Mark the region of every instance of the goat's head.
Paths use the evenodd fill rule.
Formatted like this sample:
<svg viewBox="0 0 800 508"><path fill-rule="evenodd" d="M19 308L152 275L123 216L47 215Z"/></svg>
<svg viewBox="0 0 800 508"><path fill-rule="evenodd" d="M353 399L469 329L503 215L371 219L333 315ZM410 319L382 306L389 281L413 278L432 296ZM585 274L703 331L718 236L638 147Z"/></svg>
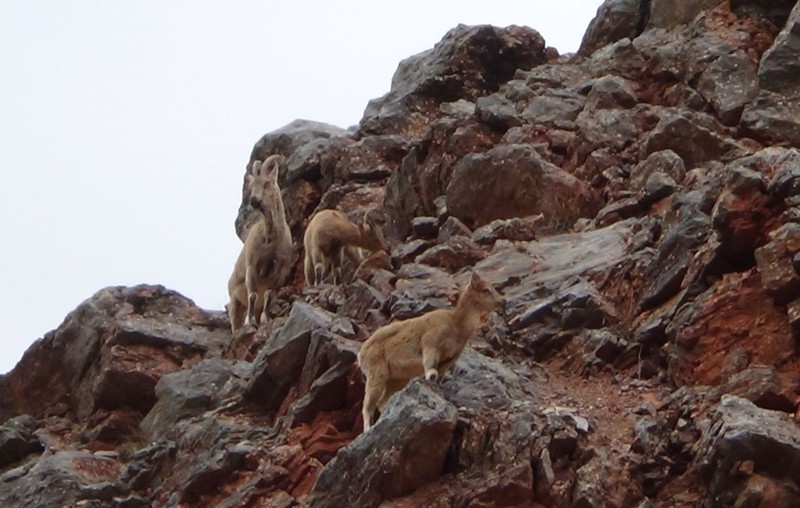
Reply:
<svg viewBox="0 0 800 508"><path fill-rule="evenodd" d="M503 303L503 297L497 291L492 284L479 276L478 273L473 271L469 282L465 291L470 294L470 298L474 305L487 313L491 311Z"/></svg>
<svg viewBox="0 0 800 508"><path fill-rule="evenodd" d="M250 205L256 208L261 208L264 204L275 200L280 194L280 188L278 184L278 178L281 166L285 163L285 158L281 155L272 155L262 162L257 160L253 162L250 172L246 176L246 184L250 192Z"/></svg>
<svg viewBox="0 0 800 508"><path fill-rule="evenodd" d="M365 243L365 247L372 251L382 250L389 252L390 248L383 234L383 231L380 225L371 214L366 213L359 227L360 231Z"/></svg>

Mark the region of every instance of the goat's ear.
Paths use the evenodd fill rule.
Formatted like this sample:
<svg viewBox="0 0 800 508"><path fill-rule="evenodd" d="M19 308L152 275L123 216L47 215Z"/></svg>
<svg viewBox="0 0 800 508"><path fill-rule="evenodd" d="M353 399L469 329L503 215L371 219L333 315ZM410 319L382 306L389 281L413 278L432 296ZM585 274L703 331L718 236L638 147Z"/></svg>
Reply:
<svg viewBox="0 0 800 508"><path fill-rule="evenodd" d="M263 161L258 160L254 160L251 166L251 168L249 174L253 176L259 176L261 170L262 162Z"/></svg>
<svg viewBox="0 0 800 508"><path fill-rule="evenodd" d="M280 167L284 159L283 156L277 154L272 156L267 160L268 164L264 169L271 177L277 180L278 175L280 171Z"/></svg>
<svg viewBox="0 0 800 508"><path fill-rule="evenodd" d="M470 285L474 288L479 288L483 282L477 272L473 271L471 272Z"/></svg>

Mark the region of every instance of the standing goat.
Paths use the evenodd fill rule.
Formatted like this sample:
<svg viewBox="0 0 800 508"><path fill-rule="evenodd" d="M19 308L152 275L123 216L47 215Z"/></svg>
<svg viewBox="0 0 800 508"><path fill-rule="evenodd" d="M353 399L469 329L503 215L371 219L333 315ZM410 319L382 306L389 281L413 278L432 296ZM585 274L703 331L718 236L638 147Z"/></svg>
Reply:
<svg viewBox="0 0 800 508"><path fill-rule="evenodd" d="M315 214L309 222L304 235L304 247L305 251L304 266L304 272L307 285L316 285L321 283L327 274L332 274L334 285L342 280L342 267L347 257L353 264L358 265L359 257L356 252L356 248L362 248L372 251L388 248L381 229L367 213L361 223L357 225L353 223L342 213L336 210L322 210Z"/></svg>
<svg viewBox="0 0 800 508"><path fill-rule="evenodd" d="M358 363L366 378L365 392L362 410L365 431L372 425L375 409L382 410L391 395L400 390L413 378L424 374L427 380L437 380L457 361L468 340L477 329L484 317L503 300L492 285L473 272L470 280L463 290L455 307L450 309L438 309L417 317L388 324L376 330L362 346L358 356Z"/></svg>
<svg viewBox="0 0 800 508"><path fill-rule="evenodd" d="M284 206L278 181L279 170L285 159L280 155L272 155L263 162L255 160L245 178L250 195L250 204L263 215L250 228L228 284L230 300L228 311L233 333L243 325L257 324L267 316L270 293L284 282L290 270L292 250L292 238L285 214Z"/></svg>

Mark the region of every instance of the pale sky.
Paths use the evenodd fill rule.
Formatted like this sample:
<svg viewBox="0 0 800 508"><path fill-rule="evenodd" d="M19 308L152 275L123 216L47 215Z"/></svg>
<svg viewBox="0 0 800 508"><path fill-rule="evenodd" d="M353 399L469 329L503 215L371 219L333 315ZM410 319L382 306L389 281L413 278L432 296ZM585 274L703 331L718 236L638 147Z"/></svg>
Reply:
<svg viewBox="0 0 800 508"><path fill-rule="evenodd" d="M457 24L530 25L561 52L575 51L601 0L521 1L454 1L352 2L308 1L279 2L233 1L68 1L10 0L0 3L0 218L3 238L0 247L0 374L11 369L32 342L58 326L69 312L101 288L114 285L161 284L184 294L202 307L221 310L227 302L227 281L241 246L232 226L240 203L242 178L253 144L264 134L301 117L346 127L357 124L369 99L384 95L401 59L431 47Z"/></svg>

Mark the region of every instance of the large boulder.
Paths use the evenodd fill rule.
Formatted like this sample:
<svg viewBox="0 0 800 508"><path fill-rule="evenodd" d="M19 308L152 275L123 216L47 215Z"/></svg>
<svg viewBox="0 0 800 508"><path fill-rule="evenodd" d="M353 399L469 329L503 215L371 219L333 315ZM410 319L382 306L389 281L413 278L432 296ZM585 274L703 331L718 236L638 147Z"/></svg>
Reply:
<svg viewBox="0 0 800 508"><path fill-rule="evenodd" d="M742 118L743 126L757 139L770 142L781 141L800 147L800 86L796 78L800 70L800 4L796 4L783 29L776 38L774 44L762 56L758 72L760 90L755 100L745 108Z"/></svg>
<svg viewBox="0 0 800 508"><path fill-rule="evenodd" d="M444 464L457 422L457 412L455 406L448 402L426 381L419 380L412 383L392 398L374 427L341 450L334 459L325 466L308 498L308 506L316 508L350 506L377 507L382 501L404 495L437 478L442 474Z"/></svg>
<svg viewBox="0 0 800 508"><path fill-rule="evenodd" d="M528 69L545 62L544 40L539 33L528 27L512 26L500 28L487 25L471 26L460 25L447 33L443 39L432 48L402 61L393 77L390 93L369 102L360 124L361 132L373 134L402 133L417 139L428 129L427 122L438 110L438 104L464 99L472 101L483 95L496 91L500 85L509 80L517 69Z"/></svg>
<svg viewBox="0 0 800 508"><path fill-rule="evenodd" d="M495 220L543 213L545 222L559 223L569 227L577 218L591 215L596 204L591 189L582 181L543 159L532 145L502 145L483 153L470 154L464 157L457 163L446 192L448 211L467 225L481 226Z"/></svg>
<svg viewBox="0 0 800 508"><path fill-rule="evenodd" d="M745 399L733 396L723 396L722 401L713 413L711 423L700 443L695 464L696 469L708 483L710 494L717 506L766 506L787 507L800 505L800 431L790 417L784 413L762 409Z"/></svg>
<svg viewBox="0 0 800 508"><path fill-rule="evenodd" d="M642 4L641 0L605 0L598 9L595 17L590 23L583 37L578 54L588 56L598 49L624 38L634 39L641 30Z"/></svg>
<svg viewBox="0 0 800 508"><path fill-rule="evenodd" d="M15 368L0 380L7 388L6 401L0 409L0 413L29 414L37 417L72 412L80 419L85 419L98 409L133 408L146 414L156 401L155 387L162 375L183 369L207 356L218 356L231 335L225 313L205 311L183 296L160 286L141 285L133 287L112 287L101 290L69 314L61 325L31 346Z"/></svg>

